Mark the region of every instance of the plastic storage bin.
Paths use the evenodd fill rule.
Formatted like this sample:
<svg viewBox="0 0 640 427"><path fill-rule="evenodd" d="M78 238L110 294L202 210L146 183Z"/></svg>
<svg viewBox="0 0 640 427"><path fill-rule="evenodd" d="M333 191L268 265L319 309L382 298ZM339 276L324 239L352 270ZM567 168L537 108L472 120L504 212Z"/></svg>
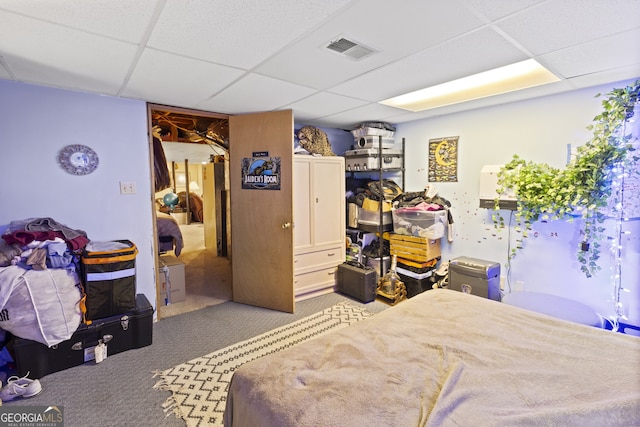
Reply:
<svg viewBox="0 0 640 427"><path fill-rule="evenodd" d="M433 240L442 238L445 234L445 229L447 221L447 210L441 210L434 211L430 210L419 210L403 208L399 208L392 211L393 225L393 233L427 238Z"/></svg>
<svg viewBox="0 0 640 427"><path fill-rule="evenodd" d="M380 225L380 215L379 211L374 211L366 210L362 208L358 207L358 224L362 224L366 225L375 226ZM382 225L392 225L392 212L383 212L382 221Z"/></svg>

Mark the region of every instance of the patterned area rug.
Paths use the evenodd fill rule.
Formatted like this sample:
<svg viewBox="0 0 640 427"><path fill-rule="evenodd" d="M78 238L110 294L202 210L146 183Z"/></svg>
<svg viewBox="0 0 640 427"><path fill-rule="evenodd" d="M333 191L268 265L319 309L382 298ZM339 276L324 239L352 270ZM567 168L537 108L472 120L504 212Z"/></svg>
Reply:
<svg viewBox="0 0 640 427"><path fill-rule="evenodd" d="M290 347L359 321L373 315L365 309L343 302L310 316L255 337L155 374L162 379L153 388L172 391L172 396L163 404L168 415L172 413L185 420L188 426L222 426L228 388L232 376L235 370L243 364L258 358Z"/></svg>

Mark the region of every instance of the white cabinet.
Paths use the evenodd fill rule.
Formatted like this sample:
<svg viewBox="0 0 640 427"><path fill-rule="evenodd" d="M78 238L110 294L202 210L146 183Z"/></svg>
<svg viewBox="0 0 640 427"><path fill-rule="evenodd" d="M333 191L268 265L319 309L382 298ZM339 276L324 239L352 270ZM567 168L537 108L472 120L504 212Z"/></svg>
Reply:
<svg viewBox="0 0 640 427"><path fill-rule="evenodd" d="M335 285L337 266L345 261L345 209L345 182L344 177L345 169L343 157L321 157L306 155L296 155L294 159L293 184L294 214L294 293L297 301L333 291Z"/></svg>

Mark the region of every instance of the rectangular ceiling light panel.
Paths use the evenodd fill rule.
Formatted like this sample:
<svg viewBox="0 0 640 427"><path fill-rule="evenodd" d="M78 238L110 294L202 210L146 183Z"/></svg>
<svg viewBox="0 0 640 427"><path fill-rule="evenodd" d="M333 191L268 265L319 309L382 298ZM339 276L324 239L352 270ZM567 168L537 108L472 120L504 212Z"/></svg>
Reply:
<svg viewBox="0 0 640 427"><path fill-rule="evenodd" d="M533 59L523 61L427 88L381 101L380 103L390 106L416 112L506 93L559 81L560 79Z"/></svg>

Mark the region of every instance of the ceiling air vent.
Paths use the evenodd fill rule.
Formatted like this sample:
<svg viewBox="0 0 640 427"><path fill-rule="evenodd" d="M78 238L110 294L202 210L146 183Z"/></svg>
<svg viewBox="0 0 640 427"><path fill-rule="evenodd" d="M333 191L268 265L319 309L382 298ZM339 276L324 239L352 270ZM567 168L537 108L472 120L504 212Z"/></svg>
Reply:
<svg viewBox="0 0 640 427"><path fill-rule="evenodd" d="M358 60L370 55L376 51L362 44L348 39L343 37L338 37L338 38L330 42L326 46L326 48L340 54L344 55L353 59Z"/></svg>

